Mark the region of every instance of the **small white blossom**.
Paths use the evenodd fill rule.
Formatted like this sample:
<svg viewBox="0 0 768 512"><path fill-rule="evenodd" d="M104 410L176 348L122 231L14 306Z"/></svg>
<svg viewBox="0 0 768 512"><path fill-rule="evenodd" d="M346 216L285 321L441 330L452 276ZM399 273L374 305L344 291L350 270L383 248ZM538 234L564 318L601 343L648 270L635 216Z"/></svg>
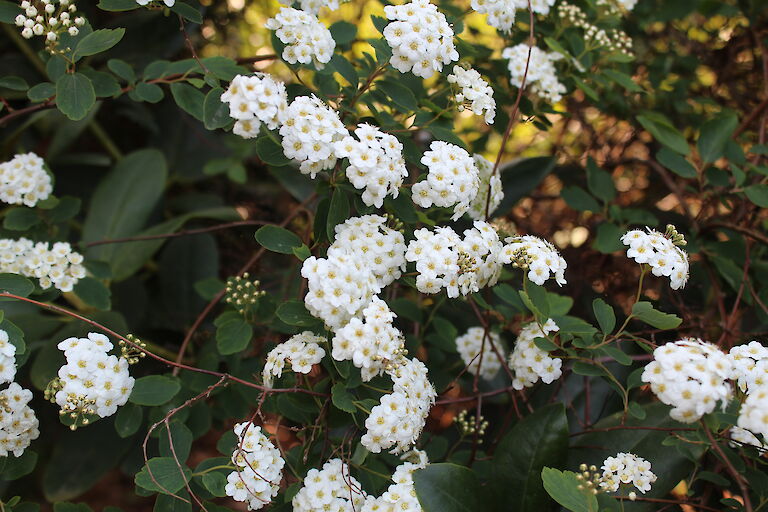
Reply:
<svg viewBox="0 0 768 512"><path fill-rule="evenodd" d="M524 75L526 79L525 84L538 96L552 103L558 103L566 91L565 86L559 82L555 68L553 63L563 56L554 52L547 52L536 47L530 47L524 42L513 47L506 48L502 53L502 57L509 60L508 66L511 77L511 84L518 88L522 86ZM530 61L529 58L529 49L530 48ZM527 74L526 65L528 61Z"/></svg>
<svg viewBox="0 0 768 512"><path fill-rule="evenodd" d="M341 512L352 512L359 511L364 502L366 495L361 485L350 473L349 466L336 457L326 462L320 470L313 468L308 471L301 488L293 498L291 504L294 512L324 512L328 511Z"/></svg>
<svg viewBox="0 0 768 512"><path fill-rule="evenodd" d="M463 149L456 145L441 141L433 141L430 146L430 150L424 153L421 162L428 168L428 173L425 179L413 185L412 190L412 198L414 203L424 208L428 208L434 205L441 207L454 207L454 214L451 219L456 220L469 210L470 204L477 194L480 183L479 172L472 157Z"/></svg>
<svg viewBox="0 0 768 512"><path fill-rule="evenodd" d="M16 361L15 357L16 351L16 346L10 342L8 334L5 330L0 329L0 384L3 384L13 382L16 374Z"/></svg>
<svg viewBox="0 0 768 512"><path fill-rule="evenodd" d="M423 510L417 498L412 475L414 471L425 468L428 464L426 453L418 450L414 450L402 456L410 459L397 466L391 478L393 482L381 496L377 497L368 496L360 512L383 512L387 511L422 512Z"/></svg>
<svg viewBox="0 0 768 512"><path fill-rule="evenodd" d="M314 335L311 331L306 331L293 336L287 341L278 345L269 352L262 372L264 385L268 387L272 387L274 377L280 377L287 361L290 363L292 371L296 373L308 374L314 365L320 362L325 354L324 348L320 347L320 343L324 343L327 339Z"/></svg>
<svg viewBox="0 0 768 512"><path fill-rule="evenodd" d="M622 244L629 246L627 256L640 264L648 264L654 276L662 276L669 277L671 289L677 290L684 287L689 277L689 265L687 253L674 244L672 240L664 234L646 227L647 232L640 230L630 230L621 237Z"/></svg>
<svg viewBox="0 0 768 512"><path fill-rule="evenodd" d="M10 204L23 205L33 208L38 202L48 198L53 189L50 175L45 171L43 159L33 153L18 154L10 161L0 164L0 201Z"/></svg>
<svg viewBox="0 0 768 512"><path fill-rule="evenodd" d="M282 53L282 59L291 64L301 63L306 64L313 63L317 69L321 69L331 60L335 47L335 42L330 32L313 14L288 7L281 7L277 15L266 22L265 27L276 32L277 37L286 45Z"/></svg>
<svg viewBox="0 0 768 512"><path fill-rule="evenodd" d="M8 387L0 392L0 457L6 457L12 454L16 457L20 457L33 440L37 439L40 433L38 429L39 423L33 410L27 405L32 398L32 392L13 382Z"/></svg>
<svg viewBox="0 0 768 512"><path fill-rule="evenodd" d="M13 273L38 279L41 288L46 289L53 286L63 292L68 292L73 290L75 284L86 275L86 270L83 264L83 256L79 253L73 251L69 243L63 242L54 243L52 248L48 242L34 242L25 238L19 240L5 239L0 239L0 273Z"/></svg>
<svg viewBox="0 0 768 512"><path fill-rule="evenodd" d="M621 484L630 484L635 486L638 490L644 494L651 489L651 484L656 481L657 477L651 470L651 464L642 458L630 453L619 453L614 457L608 457L604 462L601 468L603 472L600 487L609 492L617 492Z"/></svg>
<svg viewBox="0 0 768 512"><path fill-rule="evenodd" d="M447 81L457 86L460 92L455 95L455 101L460 105L468 104L473 113L480 116L484 116L486 124L493 124L496 110L496 103L493 97L493 90L477 71L471 68L467 69L457 65L453 69L453 73L447 76Z"/></svg>
<svg viewBox="0 0 768 512"><path fill-rule="evenodd" d="M282 472L285 462L279 450L275 447L261 430L261 427L246 422L238 424L233 428L239 442L232 456L232 462L237 468L227 476L227 483L225 487L226 495L231 497L236 501L248 503L248 510L258 510L269 504L279 491L282 478Z"/></svg>
<svg viewBox="0 0 768 512"><path fill-rule="evenodd" d="M729 355L734 370L732 378L736 380L739 388L742 392L746 392L768 386L768 348L757 341L751 341L751 342L731 348Z"/></svg>
<svg viewBox="0 0 768 512"><path fill-rule="evenodd" d="M226 92L221 95L221 101L228 104L230 109L230 117L236 120L233 132L244 138L253 138L258 136L260 127L263 122L270 130L278 128L280 117L287 107L287 95L284 83L267 74L257 73L251 76L237 75L231 82Z"/></svg>
<svg viewBox="0 0 768 512"><path fill-rule="evenodd" d="M552 244L547 241L531 235L509 237L505 240L506 244L501 252L499 258L502 263L513 265L527 271L527 276L530 281L538 285L543 285L549 278L554 278L558 285L567 284L564 275L567 264Z"/></svg>

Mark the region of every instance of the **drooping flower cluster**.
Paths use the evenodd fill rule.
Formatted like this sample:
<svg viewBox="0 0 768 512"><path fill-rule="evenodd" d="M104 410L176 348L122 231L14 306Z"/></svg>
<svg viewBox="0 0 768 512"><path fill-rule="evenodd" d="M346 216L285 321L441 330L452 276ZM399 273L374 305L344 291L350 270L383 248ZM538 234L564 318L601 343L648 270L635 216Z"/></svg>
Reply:
<svg viewBox="0 0 768 512"><path fill-rule="evenodd" d="M10 342L8 334L5 330L0 329L0 384L10 383L14 380L16 373L16 361L15 357L16 351L16 346Z"/></svg>
<svg viewBox="0 0 768 512"><path fill-rule="evenodd" d="M44 160L32 152L24 154L16 154L12 160L0 164L0 201L10 204L24 205L29 207L33 207L40 201L47 199L52 191L51 177L44 168Z"/></svg>
<svg viewBox="0 0 768 512"><path fill-rule="evenodd" d="M361 444L371 452L376 453L392 448L391 453L397 453L408 450L417 440L423 428L428 414L437 394L427 375L428 371L425 365L417 359L406 359L399 367L389 372L393 380L393 392L383 396L379 404L373 408L365 423L367 431L361 438Z"/></svg>
<svg viewBox="0 0 768 512"><path fill-rule="evenodd" d="M411 72L415 75L426 79L441 71L443 66L458 60L459 55L455 48L453 41L454 34L444 15L428 0L415 0L402 5L387 5L384 9L386 17L393 21L385 27L383 34L393 53L390 62L393 67L402 73Z"/></svg>
<svg viewBox="0 0 768 512"><path fill-rule="evenodd" d="M487 124L493 124L495 116L496 104L493 98L493 90L477 71L471 68L466 69L456 64L453 69L453 73L447 76L447 81L455 85L461 90L453 96L459 107L460 112L464 109L465 104L469 106L470 110L476 115L483 116Z"/></svg>
<svg viewBox="0 0 768 512"><path fill-rule="evenodd" d="M430 150L424 153L420 161L427 167L428 171L426 179L414 184L412 188L412 201L421 207L426 208L433 206L448 207L454 206L454 214L451 219L456 220L469 210L470 204L477 194L480 182L478 170L472 157L463 149L458 146L442 141L433 141L430 145Z"/></svg>
<svg viewBox="0 0 768 512"><path fill-rule="evenodd" d="M366 124L359 124L354 133L358 137L358 141L349 135L334 144L336 157L348 159L350 164L346 170L347 177L354 187L358 189L365 189L362 195L363 202L369 206L382 207L384 198L387 194L397 197L404 178L409 175L402 154L402 145L395 136L382 132L379 128Z"/></svg>
<svg viewBox="0 0 768 512"><path fill-rule="evenodd" d="M390 309L384 301L377 297L373 297L372 301L362 312L363 319L353 318L341 329L337 330L332 342L332 357L338 361L351 360L355 366L361 369L361 377L363 381L368 381L386 371L391 371L398 365L402 363L405 352L403 334L391 324L396 316Z"/></svg>
<svg viewBox="0 0 768 512"><path fill-rule="evenodd" d="M506 244L498 257L503 264L510 264L527 272L527 276L530 281L538 285L543 285L546 280L552 278L561 286L566 283L564 275L567 264L552 244L545 240L531 235L509 237L505 240Z"/></svg>
<svg viewBox="0 0 768 512"><path fill-rule="evenodd" d="M100 333L88 333L86 338L67 338L56 346L63 352L67 362L58 370L58 378L51 383L47 392L48 398L61 407L62 414L67 414L75 420L82 418L84 423L88 422L87 416L96 415L102 418L110 416L116 412L118 408L126 403L133 389L134 380L129 374L127 358L107 354L113 347L108 338Z"/></svg>
<svg viewBox="0 0 768 512"><path fill-rule="evenodd" d="M494 378L498 373L501 368L501 363L495 352L491 349L491 343L503 354L500 337L497 333L489 331L487 334L488 338L485 337L485 329L481 327L471 327L464 335L460 336L455 340L458 351L465 365L468 365L468 371L472 374L476 374L480 371L479 375L483 378L489 380ZM483 353L481 361L480 357L481 349Z"/></svg>
<svg viewBox="0 0 768 512"><path fill-rule="evenodd" d="M257 73L249 76L239 74L232 80L226 92L221 95L221 101L229 105L230 117L236 120L233 130L235 134L245 138L256 138L259 134L262 122L270 129L278 128L282 113L287 109L287 95L285 85L282 81L274 79L270 74Z"/></svg>
<svg viewBox="0 0 768 512"><path fill-rule="evenodd" d="M292 499L293 512L323 512L327 511L352 512L359 510L365 499L365 494L360 483L350 474L349 466L336 458L327 461L320 470L314 468L309 470L303 482L303 486Z"/></svg>
<svg viewBox="0 0 768 512"><path fill-rule="evenodd" d="M695 422L704 415L712 412L719 400L725 404L731 391L728 381L733 371L731 362L727 355L714 345L696 338L686 338L660 346L654 350L654 360L646 366L642 374L642 381L650 384L653 392L664 403L671 406L670 417L685 424Z"/></svg>
<svg viewBox="0 0 768 512"><path fill-rule="evenodd" d="M285 156L300 162L300 171L304 174L309 174L313 179L320 170L332 168L337 161L334 151L334 143L347 135L347 131L341 122L337 112L331 109L319 99L314 96L298 96L289 104L283 115L282 125L279 130L282 140L282 145Z"/></svg>
<svg viewBox="0 0 768 512"><path fill-rule="evenodd" d="M368 496L360 512L395 512L399 511L416 512L422 512L422 507L417 498L412 475L414 471L425 468L429 463L425 452L416 450L404 455L409 459L397 466L391 478L393 482L380 497Z"/></svg>
<svg viewBox="0 0 768 512"><path fill-rule="evenodd" d="M83 257L80 253L73 251L69 243L63 242L54 243L51 248L48 242L34 242L25 238L19 240L5 239L0 239L0 273L13 273L32 278L37 278L41 288L46 289L53 286L63 292L71 292L77 281L86 276L86 268L82 265Z"/></svg>
<svg viewBox="0 0 768 512"><path fill-rule="evenodd" d="M538 347L535 343L535 338L546 338L549 333L558 331L559 328L553 319L549 319L541 326L534 322L528 324L522 327L521 331L516 340L514 349L509 359L509 366L514 374L513 387L518 390L532 386L540 379L546 384L550 384L562 375L562 362L560 358L552 357L545 351Z"/></svg>
<svg viewBox="0 0 768 512"><path fill-rule="evenodd" d="M561 58L560 54L544 51L535 46L531 47L524 43L515 46L506 48L502 53L502 57L509 60L508 66L511 77L511 84L518 88L522 86L524 75L526 86L538 96L552 103L558 103L566 91L565 86L559 82L555 68L553 63ZM526 62L528 65L526 74ZM529 47L530 49L530 61L529 58Z"/></svg>
<svg viewBox="0 0 768 512"><path fill-rule="evenodd" d="M261 427L248 422L235 425L234 432L238 440L238 444L232 456L232 461L236 469L227 476L227 483L225 487L226 495L231 497L236 501L248 503L248 510L258 510L269 504L279 491L279 485L282 478L282 472L285 462L279 450L275 447L261 430Z"/></svg>
<svg viewBox="0 0 768 512"><path fill-rule="evenodd" d="M262 372L264 385L268 387L272 387L274 377L280 377L287 361L291 366L292 371L296 373L308 374L314 365L320 362L325 354L325 350L319 344L325 342L325 338L315 335L310 331L305 331L293 336L287 341L278 345L269 352Z"/></svg>
<svg viewBox="0 0 768 512"><path fill-rule="evenodd" d="M282 59L289 63L294 64L298 63L307 64L313 63L317 69L321 69L331 60L335 47L335 42L329 30L313 14L288 7L281 7L277 15L266 22L265 28L276 31L277 38L286 45L282 53Z"/></svg>
<svg viewBox="0 0 768 512"><path fill-rule="evenodd" d="M599 485L608 492L617 492L621 484L633 484L640 492L645 493L651 489L651 484L656 481L657 477L651 470L651 464L642 458L630 453L619 453L614 457L608 457L604 462L601 468L603 472L602 478Z"/></svg>
<svg viewBox="0 0 768 512"><path fill-rule="evenodd" d="M338 10L340 1L336 0L323 1L319 0L299 0L299 4L302 11L310 13L316 16L323 7L327 7L330 11ZM280 3L287 6L290 6L294 3L290 0L280 0ZM342 4L348 0L341 0Z"/></svg>
<svg viewBox="0 0 768 512"><path fill-rule="evenodd" d="M684 287L688 279L689 273L688 255L677 245L685 245L685 239L675 230L674 226L669 225L664 234L647 227L647 232L640 230L630 230L621 237L622 244L629 246L627 256L640 264L648 264L655 276L669 276L671 288L675 290Z"/></svg>
<svg viewBox="0 0 768 512"><path fill-rule="evenodd" d="M494 164L479 154L474 154L473 159L478 170L479 184L477 193L472 200L468 211L468 215L475 220L484 220L486 217L486 206L489 218L504 198L504 194L501 179L498 172L494 174L493 171ZM487 198L490 191L490 200Z"/></svg>
<svg viewBox="0 0 768 512"><path fill-rule="evenodd" d="M747 395L740 409L737 424L740 427L747 430L756 435L762 435L764 440L768 440L768 386L764 386L750 391Z"/></svg>
<svg viewBox="0 0 768 512"><path fill-rule="evenodd" d="M759 341L752 341L751 342L731 348L729 355L734 370L732 378L737 381L737 385L742 392L748 392L768 385L768 347L763 346Z"/></svg>
<svg viewBox="0 0 768 512"><path fill-rule="evenodd" d="M405 259L416 263L417 276L416 283L418 290L424 293L438 293L443 287L451 298L478 291L482 287L495 284L501 270L498 256L502 246L495 231L490 225L482 221L475 221L473 228L465 231L463 240L449 227L438 227L433 231L424 228L414 231L415 239L409 243Z"/></svg>
<svg viewBox="0 0 768 512"><path fill-rule="evenodd" d="M0 457L5 457L12 453L15 457L20 457L31 442L39 437L39 423L33 410L27 405L32 398L32 392L13 382L8 387L0 392Z"/></svg>
<svg viewBox="0 0 768 512"><path fill-rule="evenodd" d="M26 39L30 39L35 36L45 36L47 50L51 53L55 52L61 35L66 33L73 37L79 34L79 28L85 24L86 20L78 14L76 5L69 0L23 0L20 5L24 12L16 16L15 24L22 29L20 34Z"/></svg>

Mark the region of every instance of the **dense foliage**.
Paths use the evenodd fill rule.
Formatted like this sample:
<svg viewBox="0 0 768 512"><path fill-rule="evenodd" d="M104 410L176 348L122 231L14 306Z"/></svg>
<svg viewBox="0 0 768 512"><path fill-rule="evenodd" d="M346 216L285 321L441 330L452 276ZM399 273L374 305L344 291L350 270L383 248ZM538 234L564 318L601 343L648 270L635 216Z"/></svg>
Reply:
<svg viewBox="0 0 768 512"><path fill-rule="evenodd" d="M292 6L240 0L0 0L0 41L0 217L0 511L122 510L475 511L763 510L768 504L768 345L768 164L768 13L760 0L455 0L399 2L298 0Z"/></svg>

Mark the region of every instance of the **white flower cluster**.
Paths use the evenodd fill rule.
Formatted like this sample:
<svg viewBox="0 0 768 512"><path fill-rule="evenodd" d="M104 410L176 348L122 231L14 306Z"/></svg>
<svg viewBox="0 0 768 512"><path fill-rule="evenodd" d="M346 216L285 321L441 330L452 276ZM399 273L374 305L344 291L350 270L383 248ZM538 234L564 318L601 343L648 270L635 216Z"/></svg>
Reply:
<svg viewBox="0 0 768 512"><path fill-rule="evenodd" d="M470 110L476 115L483 116L487 124L493 124L496 110L496 103L493 97L493 90L477 71L472 68L466 69L456 64L453 69L453 73L447 76L447 81L455 85L461 90L453 96L459 107L459 111L463 111L465 103L469 106Z"/></svg>
<svg viewBox="0 0 768 512"><path fill-rule="evenodd" d="M34 207L40 201L47 199L52 191L51 177L44 168L44 160L32 152L24 154L16 154L12 160L0 164L0 201L10 204L22 204L29 207Z"/></svg>
<svg viewBox="0 0 768 512"><path fill-rule="evenodd" d="M395 315L383 300L377 297L373 297L372 301L362 312L363 319L353 318L343 327L337 331L332 341L332 357L337 361L351 360L355 366L361 369L361 376L363 381L367 381L400 363L404 349L404 340L401 332L392 325Z"/></svg>
<svg viewBox="0 0 768 512"><path fill-rule="evenodd" d="M248 510L258 510L270 503L272 499L278 494L282 477L282 472L285 462L280 452L262 432L260 426L256 426L249 422L235 424L234 432L238 439L238 445L232 455L232 461L236 469L227 476L227 483L225 487L226 495L231 497L236 501L248 503Z"/></svg>
<svg viewBox="0 0 768 512"><path fill-rule="evenodd" d="M621 484L633 484L640 492L645 493L651 489L651 484L656 481L657 477L651 470L651 464L642 458L630 453L619 453L614 457L608 457L604 462L601 468L603 472L602 478L599 485L608 492L617 492Z"/></svg>
<svg viewBox="0 0 768 512"><path fill-rule="evenodd" d="M412 201L421 207L426 208L433 206L448 207L454 206L454 214L451 219L456 220L469 210L470 204L477 194L480 182L479 177L479 172L472 157L463 149L458 146L442 141L433 141L430 145L430 150L424 153L420 161L427 167L428 171L426 179L414 184L412 188Z"/></svg>
<svg viewBox="0 0 768 512"><path fill-rule="evenodd" d="M488 224L482 221L475 221L473 228L465 231L463 241L449 226L436 227L434 231L423 228L414 231L415 239L410 242L405 256L407 261L416 262L417 277L416 284L419 291L423 293L437 293L444 287L449 297L453 298L477 291L482 287L495 284L501 270L498 258L502 245L494 229Z"/></svg>
<svg viewBox="0 0 768 512"><path fill-rule="evenodd" d="M368 496L360 512L422 512L422 507L417 498L412 475L414 471L425 468L428 463L426 453L418 450L414 450L407 454L408 458L416 458L415 463L408 460L397 466L391 478L393 482L380 497Z"/></svg>
<svg viewBox="0 0 768 512"><path fill-rule="evenodd" d="M142 5L140 6L145 6L149 4L158 4L162 1L166 7L173 7L175 3L175 0L136 0L137 4Z"/></svg>
<svg viewBox="0 0 768 512"><path fill-rule="evenodd" d="M549 384L562 376L562 359L550 357L549 353L539 348L535 343L535 338L546 338L547 334L558 331L560 329L552 319L548 319L541 327L535 322L524 325L517 338L514 349L509 359L509 366L514 373L513 388L519 390L525 387L532 387L540 378L545 384Z"/></svg>
<svg viewBox="0 0 768 512"><path fill-rule="evenodd" d="M429 411L436 398L437 394L427 376L428 371L425 365L417 359L407 360L397 368L389 372L393 380L393 392L383 396L378 405L373 408L365 423L367 431L361 438L361 444L372 453L378 453L382 450L392 448L391 452L396 453L408 450L410 446L416 442L423 428Z"/></svg>
<svg viewBox="0 0 768 512"><path fill-rule="evenodd" d="M484 220L486 217L486 205L489 218L504 198L504 194L501 179L498 173L494 174L493 171L494 164L479 154L474 154L473 159L478 170L479 184L477 193L472 200L467 214L474 220ZM487 198L490 190L490 202Z"/></svg>
<svg viewBox="0 0 768 512"><path fill-rule="evenodd" d="M114 414L118 407L126 404L134 385L134 379L130 376L128 368L129 364L126 358L107 354L114 347L105 335L97 333L88 333L87 338L67 338L56 346L64 352L67 362L58 370L58 382L55 400L63 412L70 414L96 415L103 418Z"/></svg>
<svg viewBox="0 0 768 512"><path fill-rule="evenodd" d="M0 329L0 384L10 383L14 380L16 373L16 362L15 358L16 350L16 346L9 341L9 337L6 331Z"/></svg>
<svg viewBox="0 0 768 512"><path fill-rule="evenodd" d="M327 1L315 0L299 0L301 10L312 14L317 15L323 7L327 7L329 10L333 11L338 9L340 4L339 0L331 0ZM290 6L293 4L292 0L279 0L282 5ZM348 0L341 0L342 4Z"/></svg>
<svg viewBox="0 0 768 512"><path fill-rule="evenodd" d="M44 36L46 40L46 46L49 51L53 52L61 35L66 32L71 36L78 36L79 30L86 22L85 18L77 15L77 6L69 0L23 0L19 5L25 12L16 16L15 24L22 29L20 34L26 39L30 39L34 36Z"/></svg>
<svg viewBox="0 0 768 512"><path fill-rule="evenodd" d="M689 266L687 254L675 244L674 240L655 230L646 227L647 233L641 230L631 230L622 236L621 240L623 244L629 246L627 256L640 264L648 264L655 276L669 276L671 289L677 290L685 286L689 275Z"/></svg>
<svg viewBox="0 0 768 512"><path fill-rule="evenodd" d="M684 423L692 423L714 410L717 402L721 400L725 404L730 395L731 389L727 381L732 374L732 364L728 356L714 345L695 338L687 338L660 346L654 350L654 360L645 367L641 378L643 382L650 383L652 391L664 403L671 406L670 417Z"/></svg>
<svg viewBox="0 0 768 512"><path fill-rule="evenodd" d="M339 118L338 113L330 108L314 95L296 97L288 106L283 115L283 120L279 132L282 137L282 145L285 156L300 162L300 171L304 174L309 174L313 179L320 170L332 168L336 162L336 157L334 153L334 142L342 139L348 133Z"/></svg>
<svg viewBox="0 0 768 512"><path fill-rule="evenodd" d="M733 366L733 374L732 378L736 380L739 388L742 392L749 392L768 385L768 347L763 346L760 342L752 341L751 342L731 348L729 356Z"/></svg>
<svg viewBox="0 0 768 512"><path fill-rule="evenodd" d="M768 446L751 432L750 431L738 426L733 426L729 432L730 440L729 445L735 448L744 445L752 446L764 450L768 450Z"/></svg>
<svg viewBox="0 0 768 512"><path fill-rule="evenodd" d="M567 283L563 275L568 265L552 244L547 241L531 235L509 237L505 240L506 244L501 252L499 258L502 263L509 264L527 271L527 276L530 281L538 285L542 285L551 277L561 286Z"/></svg>
<svg viewBox="0 0 768 512"><path fill-rule="evenodd" d="M27 405L32 398L32 392L23 388L15 382L10 384L8 388L0 391L0 457L5 457L11 454L17 457L21 456L26 448L30 445L32 441L38 438L40 433L38 429L39 423L33 410Z"/></svg>
<svg viewBox="0 0 768 512"><path fill-rule="evenodd" d="M303 486L292 499L293 512L353 512L358 511L365 501L365 494L360 483L350 474L349 466L336 457L326 462L320 470L314 468L309 470L303 482Z"/></svg>
<svg viewBox="0 0 768 512"><path fill-rule="evenodd" d="M402 73L411 72L415 75L426 79L441 71L443 66L458 60L459 55L455 48L453 41L454 34L444 15L428 0L415 0L402 5L388 5L384 7L386 17L393 21L385 27L383 34L393 52L390 62L393 67Z"/></svg>
<svg viewBox="0 0 768 512"><path fill-rule="evenodd" d="M318 344L327 341L323 337L314 335L311 331L305 331L293 336L287 341L278 345L269 352L262 372L264 385L268 387L272 387L274 377L281 377L286 361L290 362L292 371L296 373L308 374L314 365L319 363L325 354L325 350Z"/></svg>
<svg viewBox="0 0 768 512"><path fill-rule="evenodd" d="M313 63L317 69L321 69L331 60L335 47L335 42L329 30L313 14L288 7L281 7L277 15L266 22L265 28L276 31L277 36L286 46L282 53L282 60L292 64L300 63L305 64Z"/></svg>
<svg viewBox="0 0 768 512"><path fill-rule="evenodd" d="M565 86L559 82L555 68L553 63L562 56L554 52L547 52L536 47L529 47L525 42L512 47L505 48L501 56L509 60L508 67L510 72L512 85L519 88L523 82L523 77L526 76L526 84L535 94L551 103L558 103L566 91ZM528 61L528 67L526 75L526 65ZM530 49L530 62L528 59Z"/></svg>
<svg viewBox="0 0 768 512"><path fill-rule="evenodd" d="M54 243L50 248L48 242L34 242L25 238L19 240L5 239L0 239L0 273L13 273L38 279L41 288L46 289L53 286L63 292L70 292L77 282L87 274L83 263L83 256L79 253L73 251L69 243L63 242Z"/></svg>
<svg viewBox="0 0 768 512"><path fill-rule="evenodd" d="M738 426L749 431L755 435L762 435L764 440L768 440L768 387L764 386L750 391L741 406L737 423Z"/></svg>
<svg viewBox="0 0 768 512"><path fill-rule="evenodd" d="M503 32L511 32L514 24L517 9L528 10L529 6L528 0L472 0L471 7L476 11L482 14L488 14L487 21L488 25L494 27ZM554 4L555 0L530 0L530 9L535 13L548 15L551 6Z"/></svg>
<svg viewBox="0 0 768 512"><path fill-rule="evenodd" d="M496 376L501 368L501 363L496 354L491 347L491 342L501 352L503 353L500 336L494 332L488 332L488 338L485 342L485 348L483 349L483 341L485 337L485 329L481 327L471 327L465 334L456 338L455 342L459 353L463 361L468 366L470 374L477 374L480 368L479 376L487 380L491 380ZM481 350L483 351L482 364L481 368L480 355Z"/></svg>
<svg viewBox="0 0 768 512"><path fill-rule="evenodd" d="M384 198L387 194L397 197L404 178L409 175L402 154L402 145L395 136L382 132L379 128L366 124L359 124L354 133L359 139L348 136L335 143L335 157L340 158L349 158L349 165L346 170L347 177L354 187L358 189L365 189L362 195L362 200L366 205L381 208Z"/></svg>
<svg viewBox="0 0 768 512"><path fill-rule="evenodd" d="M287 109L287 95L285 85L282 81L274 79L270 74L258 73L249 76L238 75L232 80L226 92L221 95L221 101L229 105L230 117L236 120L233 130L235 134L245 138L254 138L258 136L262 122L270 129L276 129L279 125L282 113Z"/></svg>

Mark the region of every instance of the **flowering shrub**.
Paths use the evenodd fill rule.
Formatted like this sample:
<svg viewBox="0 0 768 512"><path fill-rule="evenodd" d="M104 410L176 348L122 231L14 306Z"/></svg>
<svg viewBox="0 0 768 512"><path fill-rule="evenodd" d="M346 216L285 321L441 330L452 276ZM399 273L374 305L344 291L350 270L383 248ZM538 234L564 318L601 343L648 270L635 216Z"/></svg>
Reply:
<svg viewBox="0 0 768 512"><path fill-rule="evenodd" d="M662 3L658 0L469 0L244 2L239 0L0 0L0 203L0 512L272 510L368 512L762 510L768 503L768 273L767 16L759 1Z"/></svg>

